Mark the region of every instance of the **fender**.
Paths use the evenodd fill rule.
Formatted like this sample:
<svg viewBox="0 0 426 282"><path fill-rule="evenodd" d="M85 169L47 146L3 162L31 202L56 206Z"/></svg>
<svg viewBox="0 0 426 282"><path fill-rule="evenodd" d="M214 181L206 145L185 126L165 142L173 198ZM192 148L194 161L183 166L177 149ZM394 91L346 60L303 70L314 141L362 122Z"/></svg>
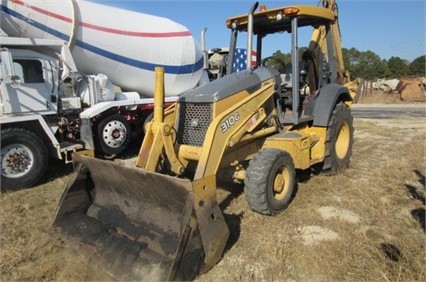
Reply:
<svg viewBox="0 0 426 282"><path fill-rule="evenodd" d="M44 141L46 145L49 150L49 155L58 159L63 159L61 154L59 141L55 138L54 131L57 129L54 127L50 127L45 120L42 115L36 114L32 115L12 116L4 116L0 118L0 127L3 128L11 128L9 127L23 128L33 132L40 137Z"/></svg>
<svg viewBox="0 0 426 282"><path fill-rule="evenodd" d="M327 126L331 117L333 110L335 106L338 101L352 101L348 88L339 84L333 83L325 86L316 94L314 96L312 100L306 104L305 110L305 114L309 115L314 117L313 126Z"/></svg>

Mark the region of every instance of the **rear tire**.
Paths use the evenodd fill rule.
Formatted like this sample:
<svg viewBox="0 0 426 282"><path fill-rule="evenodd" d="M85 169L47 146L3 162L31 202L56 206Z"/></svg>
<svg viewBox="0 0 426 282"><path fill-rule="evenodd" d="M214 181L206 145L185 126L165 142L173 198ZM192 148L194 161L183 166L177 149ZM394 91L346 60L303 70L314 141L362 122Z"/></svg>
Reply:
<svg viewBox="0 0 426 282"><path fill-rule="evenodd" d="M252 209L259 213L269 215L274 215L283 211L291 201L296 191L296 174L293 161L290 155L286 152L276 149L268 149L258 152L250 162L246 172L245 186L244 189L247 201Z"/></svg>
<svg viewBox="0 0 426 282"><path fill-rule="evenodd" d="M98 150L101 154L110 155L117 155L123 152L129 146L131 139L131 128L129 122L122 116L118 114L113 114L113 115L106 117L99 122L96 129L97 134L96 138L98 145Z"/></svg>
<svg viewBox="0 0 426 282"><path fill-rule="evenodd" d="M10 189L25 188L31 187L38 183L40 179L44 176L48 163L48 156L47 149L44 143L37 135L30 131L18 128L10 128L1 131L1 184L2 188Z"/></svg>
<svg viewBox="0 0 426 282"><path fill-rule="evenodd" d="M336 105L328 126L325 145L325 156L322 168L322 172L326 174L336 174L348 167L352 153L353 139L354 128L353 127L353 118L349 108L343 102Z"/></svg>

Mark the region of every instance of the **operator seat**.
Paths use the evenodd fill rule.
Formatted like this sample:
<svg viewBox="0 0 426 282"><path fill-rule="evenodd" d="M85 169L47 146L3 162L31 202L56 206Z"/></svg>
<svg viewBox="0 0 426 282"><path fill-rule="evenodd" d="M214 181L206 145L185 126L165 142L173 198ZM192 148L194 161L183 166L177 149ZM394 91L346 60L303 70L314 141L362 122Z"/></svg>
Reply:
<svg viewBox="0 0 426 282"><path fill-rule="evenodd" d="M307 50L303 52L302 56L302 60L304 63L305 68L306 72L306 82L312 91L318 90L319 86L319 70L317 65L315 59L313 51L309 50Z"/></svg>

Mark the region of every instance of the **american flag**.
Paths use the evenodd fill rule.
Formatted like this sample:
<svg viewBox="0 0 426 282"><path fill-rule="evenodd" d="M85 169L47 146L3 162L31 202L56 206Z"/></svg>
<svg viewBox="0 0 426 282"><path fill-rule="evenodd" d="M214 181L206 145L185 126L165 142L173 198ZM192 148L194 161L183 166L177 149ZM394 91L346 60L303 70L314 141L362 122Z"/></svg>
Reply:
<svg viewBox="0 0 426 282"><path fill-rule="evenodd" d="M244 70L246 70L247 64L247 49L243 48L236 48L234 55L234 61L232 71L233 73L238 72ZM256 65L256 56L257 52L253 50L252 53L252 67L255 67Z"/></svg>

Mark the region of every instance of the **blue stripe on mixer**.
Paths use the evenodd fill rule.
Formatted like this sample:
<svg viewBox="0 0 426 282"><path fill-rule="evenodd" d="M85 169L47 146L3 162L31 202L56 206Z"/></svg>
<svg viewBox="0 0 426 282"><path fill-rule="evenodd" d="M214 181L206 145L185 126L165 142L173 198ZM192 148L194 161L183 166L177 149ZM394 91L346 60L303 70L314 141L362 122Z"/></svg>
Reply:
<svg viewBox="0 0 426 282"><path fill-rule="evenodd" d="M84 42L78 39L75 44L80 47L96 54L121 63L138 68L150 71L154 71L156 66L164 67L165 73L172 74L186 74L194 72L200 70L203 66L203 59L202 57L194 64L174 66L172 65L162 65L145 62L134 59L127 57L111 52L105 50ZM26 17L21 14L6 7L0 4L0 10L7 14L25 22L62 40L67 41L69 40L69 36L56 30L51 28L36 21L30 20Z"/></svg>

